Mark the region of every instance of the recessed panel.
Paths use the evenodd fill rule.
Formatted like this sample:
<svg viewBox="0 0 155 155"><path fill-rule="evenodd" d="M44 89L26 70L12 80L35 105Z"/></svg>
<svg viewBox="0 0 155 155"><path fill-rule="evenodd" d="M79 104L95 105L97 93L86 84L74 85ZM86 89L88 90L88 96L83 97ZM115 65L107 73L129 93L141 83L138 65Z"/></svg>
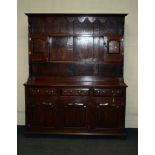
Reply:
<svg viewBox="0 0 155 155"><path fill-rule="evenodd" d="M75 37L74 40L74 59L82 61L86 61L88 62L93 60L93 37Z"/></svg>
<svg viewBox="0 0 155 155"><path fill-rule="evenodd" d="M73 31L73 23L72 19L71 21L69 17L68 21L65 17L48 17L47 16L46 21L44 24L44 30L47 34L47 32L53 34L58 34L56 33L62 34L66 34L71 33L72 35Z"/></svg>
<svg viewBox="0 0 155 155"><path fill-rule="evenodd" d="M52 46L51 47L51 61L62 61L73 60L73 37L51 37L52 40L51 41Z"/></svg>

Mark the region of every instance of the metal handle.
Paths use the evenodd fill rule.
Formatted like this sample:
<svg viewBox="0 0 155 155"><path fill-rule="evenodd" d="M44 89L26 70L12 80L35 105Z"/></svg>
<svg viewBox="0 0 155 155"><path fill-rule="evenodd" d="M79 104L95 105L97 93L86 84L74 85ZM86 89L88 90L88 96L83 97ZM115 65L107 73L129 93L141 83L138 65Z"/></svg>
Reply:
<svg viewBox="0 0 155 155"><path fill-rule="evenodd" d="M99 106L108 106L110 104L107 102L105 103L100 103Z"/></svg>
<svg viewBox="0 0 155 155"><path fill-rule="evenodd" d="M71 106L72 105L79 105L83 106L85 104L81 103L68 103L67 105Z"/></svg>
<svg viewBox="0 0 155 155"><path fill-rule="evenodd" d="M51 105L49 106L54 105L50 102L42 102L42 105Z"/></svg>

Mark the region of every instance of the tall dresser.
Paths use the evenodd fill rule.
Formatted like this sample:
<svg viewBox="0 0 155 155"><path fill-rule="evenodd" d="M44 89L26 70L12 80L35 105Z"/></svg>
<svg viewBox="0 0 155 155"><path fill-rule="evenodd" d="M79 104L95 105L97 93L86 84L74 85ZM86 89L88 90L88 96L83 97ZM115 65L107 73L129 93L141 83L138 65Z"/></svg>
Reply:
<svg viewBox="0 0 155 155"><path fill-rule="evenodd" d="M28 81L24 84L25 88L26 129L26 134L46 134L99 135L113 135L122 136L126 135L125 128L126 91L127 86L124 82L123 75L124 53L124 24L126 14L26 14L28 17L28 36L29 74Z"/></svg>

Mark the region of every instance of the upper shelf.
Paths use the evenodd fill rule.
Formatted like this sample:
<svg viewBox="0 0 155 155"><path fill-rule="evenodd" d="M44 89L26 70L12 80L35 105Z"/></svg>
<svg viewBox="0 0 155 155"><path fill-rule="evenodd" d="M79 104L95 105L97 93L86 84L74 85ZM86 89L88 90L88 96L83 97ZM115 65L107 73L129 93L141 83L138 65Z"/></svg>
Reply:
<svg viewBox="0 0 155 155"><path fill-rule="evenodd" d="M35 33L37 34L33 33L29 36L32 37L37 37L38 36L39 38L40 35L43 36L58 37L98 37L113 36L117 36L117 37L122 35L112 35L107 33L103 34L79 34L65 33L39 33L41 34L37 33Z"/></svg>

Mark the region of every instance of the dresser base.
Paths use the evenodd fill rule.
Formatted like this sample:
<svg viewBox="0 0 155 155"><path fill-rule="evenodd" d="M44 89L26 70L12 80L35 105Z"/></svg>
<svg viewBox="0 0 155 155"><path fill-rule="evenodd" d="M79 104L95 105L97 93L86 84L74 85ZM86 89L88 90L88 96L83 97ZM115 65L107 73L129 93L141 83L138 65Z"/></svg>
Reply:
<svg viewBox="0 0 155 155"><path fill-rule="evenodd" d="M46 129L37 128L33 129L32 128L30 129L26 129L25 134L26 137L28 137L32 135L87 135L102 136L113 136L126 137L127 135L126 131L124 130L126 129L111 129L95 130L79 130L81 129L77 130L68 129L62 130Z"/></svg>

